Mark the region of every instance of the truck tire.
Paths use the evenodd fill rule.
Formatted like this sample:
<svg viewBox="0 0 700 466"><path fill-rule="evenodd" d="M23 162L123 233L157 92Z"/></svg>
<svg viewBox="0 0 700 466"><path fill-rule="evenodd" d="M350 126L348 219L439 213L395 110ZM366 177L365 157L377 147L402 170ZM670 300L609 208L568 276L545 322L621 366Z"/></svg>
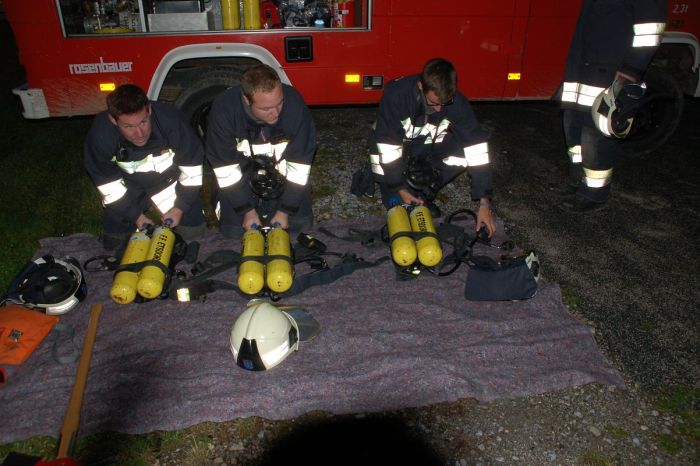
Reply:
<svg viewBox="0 0 700 466"><path fill-rule="evenodd" d="M227 89L240 83L240 75L243 70L235 69L223 72L219 71L207 73L182 92L174 102L175 106L179 108L186 116L197 134L204 143L206 135L208 116L211 105L216 96Z"/></svg>
<svg viewBox="0 0 700 466"><path fill-rule="evenodd" d="M623 151L626 156L634 158L646 155L656 150L668 140L677 127L681 118L684 104L684 95L678 83L671 75L660 69L650 68L643 79L647 85L647 96L652 99L635 117L631 131L623 143Z"/></svg>

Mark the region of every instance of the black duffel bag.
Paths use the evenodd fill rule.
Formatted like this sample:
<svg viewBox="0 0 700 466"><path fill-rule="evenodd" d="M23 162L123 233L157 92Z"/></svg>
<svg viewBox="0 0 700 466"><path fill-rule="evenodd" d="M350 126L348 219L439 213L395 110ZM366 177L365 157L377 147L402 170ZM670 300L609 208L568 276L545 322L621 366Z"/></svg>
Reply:
<svg viewBox="0 0 700 466"><path fill-rule="evenodd" d="M532 298L537 292L537 282L539 278L539 262L533 251L528 256L519 256L498 262L488 256L471 256L468 262L469 268L465 288L465 299L475 301L493 301L520 300Z"/></svg>

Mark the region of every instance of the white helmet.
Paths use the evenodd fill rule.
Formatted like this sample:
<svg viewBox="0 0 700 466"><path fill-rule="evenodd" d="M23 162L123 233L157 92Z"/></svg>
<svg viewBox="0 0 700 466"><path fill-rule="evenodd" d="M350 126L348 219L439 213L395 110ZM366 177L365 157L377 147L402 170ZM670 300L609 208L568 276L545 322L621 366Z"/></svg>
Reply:
<svg viewBox="0 0 700 466"><path fill-rule="evenodd" d="M234 323L231 334L231 349L237 365L245 369L257 371L269 369L279 364L290 354L298 349L299 341L305 341L314 337L318 332L318 324L308 313L298 308L289 308L282 310L274 306L268 300L251 300L243 312ZM303 320L302 324L296 323Z"/></svg>
<svg viewBox="0 0 700 466"><path fill-rule="evenodd" d="M50 255L45 255L28 263L13 281L5 297L7 301L22 305L29 308L41 310L50 315L58 315L67 313L86 297L87 289L79 264L76 259L69 257L57 259Z"/></svg>
<svg viewBox="0 0 700 466"><path fill-rule="evenodd" d="M612 85L600 93L595 99L591 109L592 117L595 125L604 135L621 139L626 137L631 129L635 115L641 106L646 89L646 83L631 83L622 79L616 79Z"/></svg>

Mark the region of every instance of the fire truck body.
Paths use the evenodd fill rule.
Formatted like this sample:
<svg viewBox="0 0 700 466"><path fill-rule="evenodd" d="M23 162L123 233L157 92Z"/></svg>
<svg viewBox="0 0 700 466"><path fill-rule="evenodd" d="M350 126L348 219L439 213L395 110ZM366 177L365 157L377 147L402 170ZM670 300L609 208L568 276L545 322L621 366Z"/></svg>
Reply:
<svg viewBox="0 0 700 466"><path fill-rule="evenodd" d="M433 5L421 0L353 0L349 2L288 0L267 1L251 0L110 0L87 1L75 0L5 0L5 12L14 32L28 83L14 90L21 99L25 119L94 114L105 108L105 93L122 83L132 82L145 88L152 99L172 102L188 114L195 126L202 125L211 99L228 86L237 84L242 71L252 63L265 62L279 71L283 81L297 87L309 105L366 104L379 102L385 82L399 76L417 72L426 59L439 55L453 61L458 69L460 90L474 100L550 99L559 89L569 43L581 1L537 0L448 1ZM670 4L667 30L653 66L664 71L663 86L673 86L674 100L685 94L700 96L698 82L700 19L697 0Z"/></svg>

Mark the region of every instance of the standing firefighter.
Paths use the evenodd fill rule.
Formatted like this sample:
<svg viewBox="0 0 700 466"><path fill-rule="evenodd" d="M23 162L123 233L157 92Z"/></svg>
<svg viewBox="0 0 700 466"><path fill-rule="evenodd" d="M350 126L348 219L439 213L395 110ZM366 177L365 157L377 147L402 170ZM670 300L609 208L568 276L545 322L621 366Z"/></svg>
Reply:
<svg viewBox="0 0 700 466"><path fill-rule="evenodd" d="M240 238L244 231L266 224L291 230L292 235L312 226L313 220L311 201L310 172L316 144L315 127L310 113L300 94L292 87L282 83L275 70L267 65L260 64L247 69L242 76L241 85L225 91L215 99L209 117L206 145L208 162L212 165L218 184L220 232L227 238Z"/></svg>
<svg viewBox="0 0 700 466"><path fill-rule="evenodd" d="M389 207L391 197L398 197L403 204L425 205L430 208L433 217L441 216L439 210L433 202L438 191L468 169L471 176L471 198L479 202L476 229L486 225L491 237L496 230L489 206L490 200L493 196L491 167L485 133L481 129L466 97L457 90L457 75L453 64L443 58L433 58L425 64L422 73L397 79L388 84L382 96L376 126L369 139L370 161L375 180L379 183L383 202Z"/></svg>
<svg viewBox="0 0 700 466"><path fill-rule="evenodd" d="M101 193L104 212L102 240L106 249L113 250L122 246L134 230L153 223L145 214L154 208L163 222L169 222L171 227L186 240L196 239L207 231L199 197L202 180L204 152L200 142L182 114L170 105L149 101L144 91L133 84L123 84L107 96L107 110L96 116L84 145L84 163L88 173Z"/></svg>
<svg viewBox="0 0 700 466"><path fill-rule="evenodd" d="M665 0L584 0L569 51L564 78L562 98L563 122L570 167L569 180L561 185L549 185L552 192L566 197L561 206L566 210L580 212L595 210L603 206L610 196L613 167L621 151L621 140L630 131L631 118L618 118L626 112L628 117L632 117L635 106L641 105L645 88L641 80L660 42L665 26L667 6Z"/></svg>

